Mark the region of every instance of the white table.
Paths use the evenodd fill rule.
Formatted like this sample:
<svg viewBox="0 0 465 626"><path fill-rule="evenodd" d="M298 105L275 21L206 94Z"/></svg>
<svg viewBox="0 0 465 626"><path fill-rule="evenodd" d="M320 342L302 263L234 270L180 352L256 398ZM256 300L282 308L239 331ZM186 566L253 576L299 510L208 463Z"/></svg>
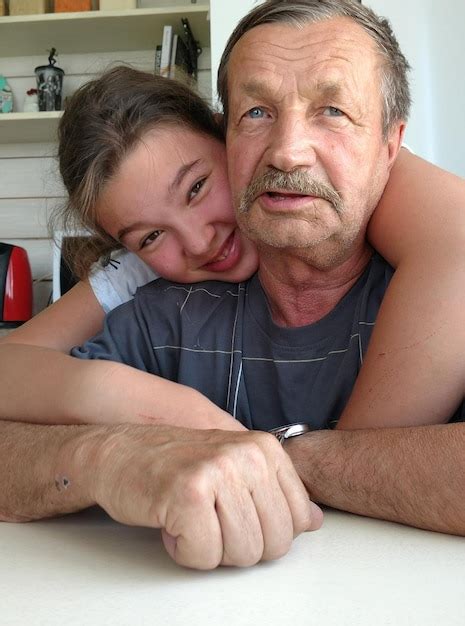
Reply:
<svg viewBox="0 0 465 626"><path fill-rule="evenodd" d="M28 626L80 625L137 626L204 626L214 624L224 626L379 625L444 626L465 624L465 539L427 532L328 510L323 528L319 532L305 534L296 540L290 553L281 560L247 569L221 568L212 572L196 572L178 567L165 555L158 531L120 526L96 509L69 517L27 524L0 524L0 624Z"/></svg>

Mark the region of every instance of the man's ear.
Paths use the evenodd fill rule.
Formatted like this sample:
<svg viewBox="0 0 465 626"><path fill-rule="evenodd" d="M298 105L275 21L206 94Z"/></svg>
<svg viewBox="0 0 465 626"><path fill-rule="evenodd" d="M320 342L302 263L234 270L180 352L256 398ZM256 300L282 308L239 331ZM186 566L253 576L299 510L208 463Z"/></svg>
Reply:
<svg viewBox="0 0 465 626"><path fill-rule="evenodd" d="M390 170L395 160L402 145L403 140L406 128L406 122L398 122L390 132L387 142L388 146L388 166Z"/></svg>

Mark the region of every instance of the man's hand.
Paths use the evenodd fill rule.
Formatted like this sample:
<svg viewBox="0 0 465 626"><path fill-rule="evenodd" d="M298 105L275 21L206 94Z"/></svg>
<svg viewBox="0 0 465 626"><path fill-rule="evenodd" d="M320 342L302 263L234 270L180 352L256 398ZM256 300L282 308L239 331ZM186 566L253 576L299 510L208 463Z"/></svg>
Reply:
<svg viewBox="0 0 465 626"><path fill-rule="evenodd" d="M272 435L258 432L201 431L170 427L122 426L116 428L111 436L105 435L91 445L95 465L90 470L94 475L93 499L116 520L123 523L163 529L163 541L168 552L177 563L193 568L210 569L220 565L250 566L261 560L277 559L287 553L294 537L305 531L318 529L322 522L322 511L312 503L289 458Z"/></svg>

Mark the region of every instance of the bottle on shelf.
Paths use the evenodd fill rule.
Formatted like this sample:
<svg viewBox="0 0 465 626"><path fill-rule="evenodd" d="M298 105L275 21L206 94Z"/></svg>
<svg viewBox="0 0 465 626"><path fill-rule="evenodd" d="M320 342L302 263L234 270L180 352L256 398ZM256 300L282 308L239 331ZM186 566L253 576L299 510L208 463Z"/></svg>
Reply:
<svg viewBox="0 0 465 626"><path fill-rule="evenodd" d="M3 75L0 75L0 113L11 113L13 110L13 95L10 87L6 79Z"/></svg>
<svg viewBox="0 0 465 626"><path fill-rule="evenodd" d="M30 88L26 93L24 99L23 108L23 112L35 113L39 111L38 98L38 90L34 88Z"/></svg>

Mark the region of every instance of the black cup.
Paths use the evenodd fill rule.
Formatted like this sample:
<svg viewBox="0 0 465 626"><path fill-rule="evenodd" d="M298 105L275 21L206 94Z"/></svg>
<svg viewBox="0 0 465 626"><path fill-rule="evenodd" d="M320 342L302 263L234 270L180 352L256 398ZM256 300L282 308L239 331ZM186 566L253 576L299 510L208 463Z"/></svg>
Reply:
<svg viewBox="0 0 465 626"><path fill-rule="evenodd" d="M41 66L35 68L36 80L37 80L38 98L39 111L61 111L62 99L63 78L64 72L62 69L51 64L47 65Z"/></svg>

